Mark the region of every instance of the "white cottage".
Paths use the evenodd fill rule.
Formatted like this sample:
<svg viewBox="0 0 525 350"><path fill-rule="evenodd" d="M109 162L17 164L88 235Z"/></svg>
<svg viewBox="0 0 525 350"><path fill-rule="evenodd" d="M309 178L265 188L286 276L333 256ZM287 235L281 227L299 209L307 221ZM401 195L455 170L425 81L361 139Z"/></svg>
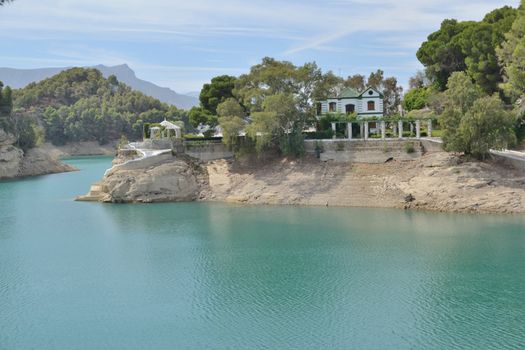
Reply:
<svg viewBox="0 0 525 350"><path fill-rule="evenodd" d="M359 119L370 117L383 117L383 94L376 90L370 87L359 93L359 92L351 88L344 89L337 97L328 98L327 100L318 102L317 113L320 116L329 113L344 113L348 114L356 112Z"/></svg>

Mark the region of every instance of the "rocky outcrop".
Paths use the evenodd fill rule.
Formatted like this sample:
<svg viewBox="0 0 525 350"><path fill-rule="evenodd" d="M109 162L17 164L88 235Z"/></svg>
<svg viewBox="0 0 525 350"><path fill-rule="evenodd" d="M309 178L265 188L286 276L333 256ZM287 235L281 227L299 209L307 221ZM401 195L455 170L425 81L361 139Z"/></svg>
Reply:
<svg viewBox="0 0 525 350"><path fill-rule="evenodd" d="M142 159L137 159L126 163L121 161L108 171L100 183L93 185L87 195L78 197L77 200L84 201L96 201L122 203L140 203L188 201L192 201L197 199L200 187L199 182L203 175L202 168L187 157L175 157L169 153Z"/></svg>
<svg viewBox="0 0 525 350"><path fill-rule="evenodd" d="M0 179L11 178L15 177L18 175L21 163L23 158L23 154L22 150L18 149L13 145L16 141L13 136L0 129Z"/></svg>
<svg viewBox="0 0 525 350"><path fill-rule="evenodd" d="M0 129L0 179L7 179L20 177L41 175L53 173L72 171L76 169L69 165L61 163L58 159L52 156L44 150L37 148L29 150L25 153L14 145L16 140L13 136Z"/></svg>
<svg viewBox="0 0 525 350"><path fill-rule="evenodd" d="M494 162L479 162L443 152L434 152L410 161L392 160L386 163L378 164L323 162L312 156L297 160L278 159L243 163L231 160L220 160L198 164L191 158L166 154L133 161L131 153L127 161L121 158L99 183L93 186L89 194L78 199L108 202L154 202L199 200L249 204L272 204L420 209L437 211L482 213L486 212L505 213L525 213L525 179L523 172Z"/></svg>

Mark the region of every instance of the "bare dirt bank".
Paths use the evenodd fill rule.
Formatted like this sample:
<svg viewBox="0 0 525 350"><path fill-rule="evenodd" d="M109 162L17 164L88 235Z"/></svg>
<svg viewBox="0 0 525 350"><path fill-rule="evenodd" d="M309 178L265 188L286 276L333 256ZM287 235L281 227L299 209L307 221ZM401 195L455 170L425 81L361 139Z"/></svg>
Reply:
<svg viewBox="0 0 525 350"><path fill-rule="evenodd" d="M394 161L382 164L339 163L323 162L310 158L297 161L282 160L262 165L241 166L237 163L221 161L207 163L208 182L199 196L200 200L222 201L238 203L267 204L314 205L359 207L413 208L438 211L456 212L495 213L525 213L525 174L521 171L495 163L470 162L460 157L442 152L425 155L413 161L399 162Z"/></svg>
<svg viewBox="0 0 525 350"><path fill-rule="evenodd" d="M83 200L111 202L152 202L197 200L202 201L217 201L235 203L361 207L406 208L453 212L494 213L525 213L525 174L521 171L498 163L469 161L462 157L441 152L427 154L413 161L395 161L379 164L345 163L324 162L310 156L299 160L277 160L245 164L229 160L218 160L200 164L188 157L174 157L170 154L138 160L121 166L114 166L99 183L95 184L87 195L77 198Z"/></svg>

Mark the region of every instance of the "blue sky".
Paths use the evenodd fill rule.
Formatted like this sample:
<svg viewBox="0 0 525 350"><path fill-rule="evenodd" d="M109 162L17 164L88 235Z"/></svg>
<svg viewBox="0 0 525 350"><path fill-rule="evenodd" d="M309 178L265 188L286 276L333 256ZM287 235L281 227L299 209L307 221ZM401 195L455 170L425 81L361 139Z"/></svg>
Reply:
<svg viewBox="0 0 525 350"><path fill-rule="evenodd" d="M358 73L368 75L371 70L384 69L386 76L396 76L405 87L409 77L422 68L415 56L418 47L432 31L436 30L443 19L478 20L491 10L506 5L517 7L520 0L329 0L325 1L303 0L276 1L272 0L106 0L92 1L70 0L18 0L0 9L0 66L22 68L129 64L139 77L180 92L197 91L214 76L223 74L240 75L266 55L298 64L315 60L321 68L345 76Z"/></svg>

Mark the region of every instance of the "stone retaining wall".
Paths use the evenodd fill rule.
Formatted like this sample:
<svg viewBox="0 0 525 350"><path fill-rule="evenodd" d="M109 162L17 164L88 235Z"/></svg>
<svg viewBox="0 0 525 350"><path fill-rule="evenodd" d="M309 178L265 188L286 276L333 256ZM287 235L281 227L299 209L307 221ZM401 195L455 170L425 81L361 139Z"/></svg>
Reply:
<svg viewBox="0 0 525 350"><path fill-rule="evenodd" d="M202 161L208 161L220 159L224 159L231 158L234 156L232 151L231 151L221 142L198 141L198 142L191 141L189 142L184 142L184 153L189 156L198 159Z"/></svg>
<svg viewBox="0 0 525 350"><path fill-rule="evenodd" d="M392 140L353 140L341 139L337 140L305 140L305 148L307 153L316 154L316 145L320 146L322 150L319 158L323 161L331 160L337 162L377 163L383 163L391 158L398 160L413 160L419 158L423 153L423 149L421 140L414 139ZM411 153L409 149L413 150Z"/></svg>

